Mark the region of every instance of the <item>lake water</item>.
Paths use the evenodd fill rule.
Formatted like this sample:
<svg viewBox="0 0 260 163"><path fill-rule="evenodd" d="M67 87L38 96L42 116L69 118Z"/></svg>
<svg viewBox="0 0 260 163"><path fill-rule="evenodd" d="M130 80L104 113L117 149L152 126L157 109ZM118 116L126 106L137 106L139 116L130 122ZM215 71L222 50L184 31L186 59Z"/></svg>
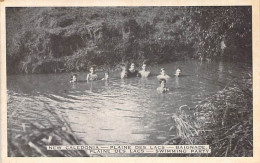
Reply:
<svg viewBox="0 0 260 163"><path fill-rule="evenodd" d="M74 84L69 83L70 77L70 73L52 74L14 75L8 76L8 81L7 85L8 91L8 129L13 130L19 130L21 124L30 121L41 121L39 114L44 114L47 107L53 109L66 118L75 133L89 144L117 144L131 144L135 145L144 144L163 144L169 137L169 129L172 123L171 116L183 105L195 106L202 100L214 93L224 88L233 78L232 76L239 76L244 70L245 65L222 62L202 63L195 61L183 61L150 67L152 76L145 79L138 78L120 79L120 72L111 72L109 81L81 82ZM163 94L157 93L156 89L159 85L156 75L158 75L162 66L166 69L166 73L172 77L166 84L170 88L170 92ZM183 70L184 77L174 77L175 70L179 67ZM78 77L82 80L86 78L86 73L81 72Z"/></svg>

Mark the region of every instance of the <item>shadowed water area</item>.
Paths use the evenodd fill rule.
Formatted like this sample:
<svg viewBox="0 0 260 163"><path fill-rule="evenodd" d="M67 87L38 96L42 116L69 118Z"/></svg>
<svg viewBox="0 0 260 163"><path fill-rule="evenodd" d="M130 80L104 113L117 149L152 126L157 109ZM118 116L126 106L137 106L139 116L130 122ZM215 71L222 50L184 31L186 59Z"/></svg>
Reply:
<svg viewBox="0 0 260 163"><path fill-rule="evenodd" d="M179 107L183 105L195 106L212 94L222 89L236 77L238 77L247 68L251 68L246 65L236 64L228 62L219 62L203 63L196 61L182 61L150 67L152 76L145 79L138 78L120 79L120 72L114 72L110 73L110 81L79 82L74 84L69 83L70 77L70 73L52 74L14 75L8 76L8 81L7 85L8 91L8 129L18 131L22 123L26 123L29 121L41 121L40 115L44 115L47 107L53 109L66 118L75 133L89 144L103 145L134 144L132 145L147 144L163 144L169 137L169 129L172 121L171 117L173 113L177 112ZM156 88L160 85L156 77L160 72L161 67L165 68L168 75L172 77L167 83L170 91L164 94L157 93ZM179 67L182 69L183 77L174 77L175 70ZM87 73L79 72L79 79L83 81L86 77ZM100 77L103 77L103 73L99 72ZM14 115L19 113L19 117Z"/></svg>

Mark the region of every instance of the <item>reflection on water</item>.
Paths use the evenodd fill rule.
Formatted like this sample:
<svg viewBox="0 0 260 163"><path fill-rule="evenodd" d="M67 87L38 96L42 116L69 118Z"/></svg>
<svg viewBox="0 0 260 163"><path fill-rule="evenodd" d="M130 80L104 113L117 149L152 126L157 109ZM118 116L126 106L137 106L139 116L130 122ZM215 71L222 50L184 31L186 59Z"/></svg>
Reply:
<svg viewBox="0 0 260 163"><path fill-rule="evenodd" d="M234 64L222 62L203 63L192 61L185 61L151 67L152 76L146 79L137 78L123 79L119 79L119 72L111 73L109 81L102 81L69 83L70 75L66 73L60 74L20 75L8 76L8 115L10 116L16 109L27 114L22 120L8 121L8 127L18 126L21 121L40 121L33 113L44 112L44 107L49 107L58 111L68 120L76 134L82 138L89 144L161 144L169 137L168 132L171 121L171 116L181 105L189 105L193 106L213 93L224 87L232 78L228 73L237 76L243 70ZM171 91L165 94L158 94L156 88L160 85L156 77L159 72L161 67L165 67L166 73L173 77L166 83ZM182 69L184 77L174 77L175 71L178 67ZM85 79L86 73L79 73L80 80Z"/></svg>

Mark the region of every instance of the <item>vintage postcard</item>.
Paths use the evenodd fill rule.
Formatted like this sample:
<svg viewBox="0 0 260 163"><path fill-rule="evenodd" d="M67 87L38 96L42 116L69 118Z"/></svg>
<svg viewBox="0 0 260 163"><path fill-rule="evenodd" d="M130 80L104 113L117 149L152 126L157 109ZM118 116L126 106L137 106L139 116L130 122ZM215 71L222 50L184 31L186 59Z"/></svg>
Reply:
<svg viewBox="0 0 260 163"><path fill-rule="evenodd" d="M248 0L242 1L204 1L200 0L171 2L167 1L82 1L25 1L5 0L0 2L1 8L1 139L1 162L53 162L51 161L68 162L74 161L81 162L91 161L98 162L162 162L195 162L227 162L231 161L242 162L259 162L259 103L259 79L260 75L259 58L259 1Z"/></svg>

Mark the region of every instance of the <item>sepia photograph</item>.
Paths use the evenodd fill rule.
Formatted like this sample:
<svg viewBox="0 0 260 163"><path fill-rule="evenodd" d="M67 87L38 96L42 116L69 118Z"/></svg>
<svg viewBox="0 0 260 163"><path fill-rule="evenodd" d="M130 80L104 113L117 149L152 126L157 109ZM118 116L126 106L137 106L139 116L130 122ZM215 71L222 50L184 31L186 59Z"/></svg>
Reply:
<svg viewBox="0 0 260 163"><path fill-rule="evenodd" d="M73 7L5 7L6 52L7 122L7 157L13 157L253 157L254 144L253 137L253 52L252 6L107 6Z"/></svg>

